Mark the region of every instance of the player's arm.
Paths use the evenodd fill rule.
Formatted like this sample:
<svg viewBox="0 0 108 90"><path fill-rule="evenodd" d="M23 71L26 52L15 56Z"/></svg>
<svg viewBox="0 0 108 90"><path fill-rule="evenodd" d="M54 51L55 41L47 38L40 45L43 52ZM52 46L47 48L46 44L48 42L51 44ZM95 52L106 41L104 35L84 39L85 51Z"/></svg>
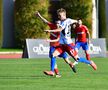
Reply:
<svg viewBox="0 0 108 90"><path fill-rule="evenodd" d="M90 44L90 34L89 30L87 30L87 34L88 40L88 44Z"/></svg>
<svg viewBox="0 0 108 90"><path fill-rule="evenodd" d="M47 32L60 32L65 28L66 24L62 25L61 24L60 28L53 30L44 30ZM73 20L73 18L71 22L72 24L77 22L77 20Z"/></svg>
<svg viewBox="0 0 108 90"><path fill-rule="evenodd" d="M60 40L59 36L58 38L53 40L49 39L46 40L49 42L58 42Z"/></svg>
<svg viewBox="0 0 108 90"><path fill-rule="evenodd" d="M79 21L76 21L78 20L72 19L71 20L70 24L71 22L71 26Z"/></svg>
<svg viewBox="0 0 108 90"><path fill-rule="evenodd" d="M34 14L37 16L45 23L49 23L49 21L45 19L45 18L41 16L41 15L38 11Z"/></svg>
<svg viewBox="0 0 108 90"><path fill-rule="evenodd" d="M45 30L45 32L60 32L64 29L60 27L60 28L52 30Z"/></svg>

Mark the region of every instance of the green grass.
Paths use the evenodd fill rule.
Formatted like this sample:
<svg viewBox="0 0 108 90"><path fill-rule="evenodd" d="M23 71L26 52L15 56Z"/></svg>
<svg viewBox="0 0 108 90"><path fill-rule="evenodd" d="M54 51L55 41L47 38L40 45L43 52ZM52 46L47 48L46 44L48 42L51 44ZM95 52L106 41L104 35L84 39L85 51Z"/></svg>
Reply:
<svg viewBox="0 0 108 90"><path fill-rule="evenodd" d="M96 71L93 70L90 66L80 63L76 66L77 70L77 74L74 74L69 67L62 59L58 60L57 61L58 67L62 76L61 78L57 78L44 75L43 72L45 70L49 70L50 64L49 59L1 59L0 62L0 90L108 90L108 58L93 58L93 59L97 65L98 66L98 70Z"/></svg>

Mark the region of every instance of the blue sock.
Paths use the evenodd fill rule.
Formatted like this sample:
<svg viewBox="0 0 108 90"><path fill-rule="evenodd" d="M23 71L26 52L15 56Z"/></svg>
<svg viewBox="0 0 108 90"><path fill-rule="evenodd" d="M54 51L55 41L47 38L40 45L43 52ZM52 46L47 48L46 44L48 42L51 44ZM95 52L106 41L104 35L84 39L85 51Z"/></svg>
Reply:
<svg viewBox="0 0 108 90"><path fill-rule="evenodd" d="M85 64L90 64L92 63L88 60L84 58L78 58L78 62L87 63Z"/></svg>
<svg viewBox="0 0 108 90"><path fill-rule="evenodd" d="M51 71L55 72L54 71L56 60L56 58L55 57L51 57Z"/></svg>

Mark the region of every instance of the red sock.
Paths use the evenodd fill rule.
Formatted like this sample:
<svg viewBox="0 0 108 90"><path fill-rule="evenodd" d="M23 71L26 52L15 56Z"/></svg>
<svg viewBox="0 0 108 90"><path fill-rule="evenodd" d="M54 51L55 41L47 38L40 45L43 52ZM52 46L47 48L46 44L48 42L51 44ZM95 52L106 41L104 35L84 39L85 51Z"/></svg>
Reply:
<svg viewBox="0 0 108 90"><path fill-rule="evenodd" d="M59 71L57 67L56 69L54 69L56 75L59 74Z"/></svg>
<svg viewBox="0 0 108 90"><path fill-rule="evenodd" d="M91 55L87 54L86 55L87 60L90 60L90 56Z"/></svg>

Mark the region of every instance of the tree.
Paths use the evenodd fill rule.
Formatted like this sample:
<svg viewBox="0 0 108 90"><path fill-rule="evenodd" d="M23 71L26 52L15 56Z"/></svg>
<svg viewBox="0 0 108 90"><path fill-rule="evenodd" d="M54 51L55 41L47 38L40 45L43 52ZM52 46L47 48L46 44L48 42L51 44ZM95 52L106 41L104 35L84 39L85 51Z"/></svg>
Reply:
<svg viewBox="0 0 108 90"><path fill-rule="evenodd" d="M108 33L106 29L106 19L105 6L105 0L99 0L99 37L102 38L106 38L107 40L107 47L108 45Z"/></svg>
<svg viewBox="0 0 108 90"><path fill-rule="evenodd" d="M58 0L56 1L51 1L50 3L52 7L51 8L50 12L52 13L52 17L57 20L56 16L57 17L58 16L54 13L56 13L57 9L62 8L66 9L67 13L67 17L69 17L75 19L81 18L83 20L83 24L87 25L90 31L92 27L92 0Z"/></svg>
<svg viewBox="0 0 108 90"><path fill-rule="evenodd" d="M91 29L92 15L92 1L90 0L62 0L61 4L61 8L63 5L63 9L64 7L67 11L67 16L70 17L74 18L75 19L81 18L83 20L84 24L85 24Z"/></svg>
<svg viewBox="0 0 108 90"><path fill-rule="evenodd" d="M2 0L0 0L0 46L1 48L2 38Z"/></svg>
<svg viewBox="0 0 108 90"><path fill-rule="evenodd" d="M40 38L45 37L46 34L42 31L45 30L46 26L45 24L36 17L35 16L35 12L38 10L43 16L47 18L48 16L48 9L49 3L48 5L49 1L47 0L16 0L15 3L15 32L16 46L19 47L23 47L24 43L26 38Z"/></svg>

